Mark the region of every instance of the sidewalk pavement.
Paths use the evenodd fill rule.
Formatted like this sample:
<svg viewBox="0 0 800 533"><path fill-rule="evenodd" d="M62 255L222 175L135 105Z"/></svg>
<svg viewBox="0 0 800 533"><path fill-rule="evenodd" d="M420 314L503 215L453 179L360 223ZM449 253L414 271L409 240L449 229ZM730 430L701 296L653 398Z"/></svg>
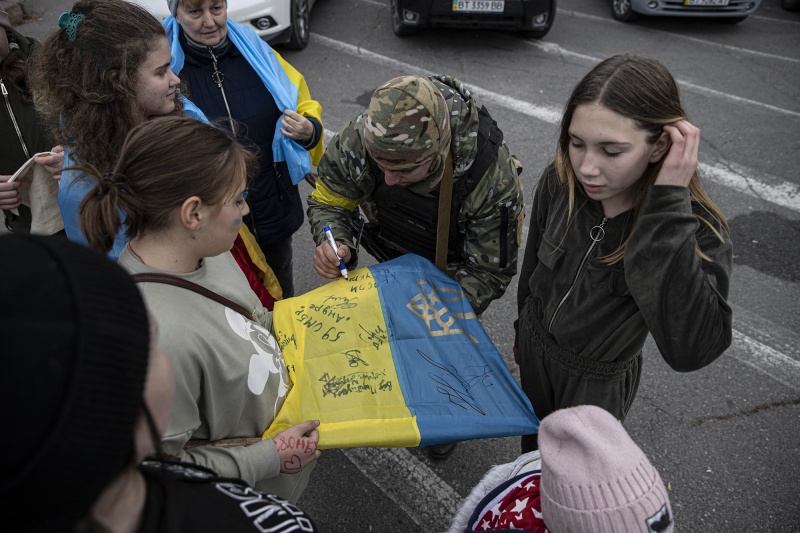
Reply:
<svg viewBox="0 0 800 533"><path fill-rule="evenodd" d="M0 0L0 8L6 11L9 15L10 23L14 26L21 24L24 20L25 13L23 9L22 2L24 0Z"/></svg>
<svg viewBox="0 0 800 533"><path fill-rule="evenodd" d="M0 0L0 8L7 10L12 25L22 34L29 37L33 37L41 41L50 33L58 28L57 23L58 17L63 11L69 10L76 0Z"/></svg>

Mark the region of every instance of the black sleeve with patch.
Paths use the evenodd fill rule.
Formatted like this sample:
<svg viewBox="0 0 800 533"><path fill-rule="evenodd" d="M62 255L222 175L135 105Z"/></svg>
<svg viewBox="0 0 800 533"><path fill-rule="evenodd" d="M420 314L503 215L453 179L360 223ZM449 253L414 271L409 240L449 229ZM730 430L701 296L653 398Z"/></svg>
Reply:
<svg viewBox="0 0 800 533"><path fill-rule="evenodd" d="M317 531L311 519L297 507L278 497L251 488L241 480L218 477L213 471L192 464L146 461L139 467L147 485L147 497L140 533L196 533L224 531L228 533L259 531L267 531L278 533Z"/></svg>

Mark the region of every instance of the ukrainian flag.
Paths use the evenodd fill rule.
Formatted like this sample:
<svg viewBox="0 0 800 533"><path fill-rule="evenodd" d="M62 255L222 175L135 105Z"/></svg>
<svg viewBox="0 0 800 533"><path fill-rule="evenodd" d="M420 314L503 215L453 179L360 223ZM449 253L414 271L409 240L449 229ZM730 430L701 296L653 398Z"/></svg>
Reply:
<svg viewBox="0 0 800 533"><path fill-rule="evenodd" d="M537 433L539 423L529 401L516 382L470 306L460 286L425 259L411 254L350 273L349 280L340 279L303 295L276 302L273 314L274 330L285 359L293 385L282 408L263 437L272 437L296 423L311 419L321 420L319 448L424 446L463 440Z"/></svg>

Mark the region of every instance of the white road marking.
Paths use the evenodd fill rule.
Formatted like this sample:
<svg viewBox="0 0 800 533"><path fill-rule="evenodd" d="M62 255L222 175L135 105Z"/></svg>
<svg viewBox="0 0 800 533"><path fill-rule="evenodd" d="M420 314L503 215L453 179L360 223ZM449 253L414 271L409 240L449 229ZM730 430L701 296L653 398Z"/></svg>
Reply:
<svg viewBox="0 0 800 533"><path fill-rule="evenodd" d="M342 450L344 455L371 481L418 525L426 531L433 527L443 531L449 528L450 522L461 505L463 498L431 469L407 450L402 448L383 449L373 448L354 448Z"/></svg>
<svg viewBox="0 0 800 533"><path fill-rule="evenodd" d="M681 34L665 31L652 29L648 29L649 32L656 32L666 34L673 38L696 42L707 46L721 48L727 50L771 59L796 63L800 63L800 59L744 48ZM566 16L570 16L608 23L617 25L621 23L613 19L576 11L557 8L557 13L561 13L562 17ZM772 22L784 22L790 24L800 24L799 22L776 19L767 17L757 17L751 15L751 18L758 18Z"/></svg>
<svg viewBox="0 0 800 533"><path fill-rule="evenodd" d="M757 340L761 343L771 347L796 361L800 361L800 332L777 324L741 306L731 303L733 314L733 327L742 333Z"/></svg>
<svg viewBox="0 0 800 533"><path fill-rule="evenodd" d="M370 61L380 65L386 66L399 69L409 73L416 73L430 76L437 73L424 69L418 66L407 63L370 51L359 46L339 41L316 33L312 33L313 39L328 47L338 51Z"/></svg>
<svg viewBox="0 0 800 533"><path fill-rule="evenodd" d="M481 88L472 84L468 84L470 91L484 99L511 110L516 111L549 123L557 123L560 119L561 111L560 109L533 104L486 89ZM343 42L320 35L314 33L314 39L320 41L323 45L348 54L385 66L398 69L406 73L414 73L429 76L440 74L435 72L364 49L358 46Z"/></svg>
<svg viewBox="0 0 800 533"><path fill-rule="evenodd" d="M783 18L772 17L768 16L758 15L755 14L750 16L750 18L755 19L759 19L775 23L781 23L793 25L800 25L800 22Z"/></svg>
<svg viewBox="0 0 800 533"><path fill-rule="evenodd" d="M800 186L773 176L764 176L770 183L747 176L754 171L722 162L714 164L699 163L698 170L703 178L710 179L724 186L796 212L800 212Z"/></svg>
<svg viewBox="0 0 800 533"><path fill-rule="evenodd" d="M539 40L532 40L525 43L532 47L537 48L547 53L565 57L569 57L586 61L588 63L595 64L601 61L596 57L571 51L563 48L557 44Z"/></svg>
<svg viewBox="0 0 800 533"><path fill-rule="evenodd" d="M761 107L767 110L795 118L800 118L800 112L778 107L773 105L730 94L682 80L676 80L679 85L698 93L716 97L723 100L727 100L738 103L750 105L756 107Z"/></svg>
<svg viewBox="0 0 800 533"><path fill-rule="evenodd" d="M557 124L561 121L562 109L546 106L539 105L528 102L470 84L467 85L470 91L485 101L496 104L509 110L529 116L550 124Z"/></svg>
<svg viewBox="0 0 800 533"><path fill-rule="evenodd" d="M800 118L800 112L775 106L770 104L738 96L683 80L676 78L676 82L681 86L691 91L720 99L756 107L761 107L767 110L791 117ZM529 46L539 49L546 53L583 60L593 65L598 63L604 59L570 51L562 48L557 44L539 41L529 41ZM771 57L795 61L791 58L784 58L780 56L773 56ZM799 58L796 62L800 63Z"/></svg>
<svg viewBox="0 0 800 533"><path fill-rule="evenodd" d="M719 43L686 35L680 35L681 39L699 43L705 46L709 46L718 47L730 51L780 61L795 63L800 63L800 58L789 57L740 47L736 46ZM799 23L793 22L795 24Z"/></svg>
<svg viewBox="0 0 800 533"><path fill-rule="evenodd" d="M701 163L700 168L706 178L754 197L800 212L800 191L795 184L775 178L769 184L751 177L757 173L753 170L723 162L712 165ZM549 124L556 124L560 121L561 109L535 104L470 84L468 84L471 91L486 101L516 112L538 119ZM314 39L325 46L341 52L408 73L416 73L422 75L435 75L432 71L373 52L352 44L346 43L314 33ZM800 113L782 110L786 112L800 117ZM702 88L710 93L717 92L710 89ZM762 104L770 108L774 107Z"/></svg>
<svg viewBox="0 0 800 533"><path fill-rule="evenodd" d="M732 356L744 364L786 386L795 391L800 391L800 362L736 330L733 330L733 339L731 347L726 353Z"/></svg>

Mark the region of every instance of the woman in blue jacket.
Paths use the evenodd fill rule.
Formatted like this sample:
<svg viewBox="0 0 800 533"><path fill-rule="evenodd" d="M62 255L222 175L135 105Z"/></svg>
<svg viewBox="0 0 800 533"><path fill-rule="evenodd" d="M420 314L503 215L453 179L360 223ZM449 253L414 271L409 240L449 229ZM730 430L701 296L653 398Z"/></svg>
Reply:
<svg viewBox="0 0 800 533"><path fill-rule="evenodd" d="M172 68L180 77L185 95L199 107L210 120L227 119L232 133L258 147L259 169L253 181L248 199L251 211L244 221L255 236L279 282L285 298L293 295L292 259L292 235L303 223L304 215L297 184L321 158L324 149L322 140L321 105L311 98L303 76L283 59L250 28L227 18L227 3L223 0L167 0L172 16L164 20L172 51Z"/></svg>

